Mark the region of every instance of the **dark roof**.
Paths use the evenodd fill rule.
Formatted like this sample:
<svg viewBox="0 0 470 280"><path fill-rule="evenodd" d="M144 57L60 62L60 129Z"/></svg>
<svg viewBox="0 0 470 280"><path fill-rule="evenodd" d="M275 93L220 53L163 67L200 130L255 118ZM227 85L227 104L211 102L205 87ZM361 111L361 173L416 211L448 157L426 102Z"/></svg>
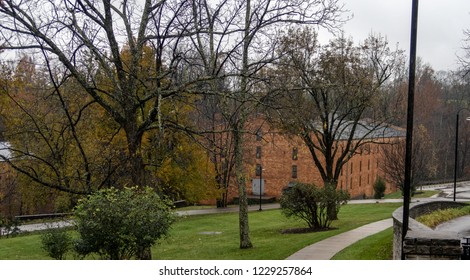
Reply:
<svg viewBox="0 0 470 280"><path fill-rule="evenodd" d="M390 138L397 138L406 136L406 132L404 129L384 123L378 124L365 121L358 121L357 125L355 130L353 139L367 139ZM340 140L344 140L348 139L350 135L353 128L354 122L350 121L341 124L341 127L339 137Z"/></svg>

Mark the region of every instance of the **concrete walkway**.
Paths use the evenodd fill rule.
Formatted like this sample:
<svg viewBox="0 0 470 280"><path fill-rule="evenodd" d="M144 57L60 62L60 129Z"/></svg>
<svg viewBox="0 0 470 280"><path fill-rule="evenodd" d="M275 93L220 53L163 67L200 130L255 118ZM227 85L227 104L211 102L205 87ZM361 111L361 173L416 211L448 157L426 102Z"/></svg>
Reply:
<svg viewBox="0 0 470 280"><path fill-rule="evenodd" d="M355 229L329 238L318 242L304 248L295 253L287 258L287 260L329 260L340 251L358 241L366 237L382 231L392 226L393 222L391 218L389 219L383 220L369 224L363 226Z"/></svg>

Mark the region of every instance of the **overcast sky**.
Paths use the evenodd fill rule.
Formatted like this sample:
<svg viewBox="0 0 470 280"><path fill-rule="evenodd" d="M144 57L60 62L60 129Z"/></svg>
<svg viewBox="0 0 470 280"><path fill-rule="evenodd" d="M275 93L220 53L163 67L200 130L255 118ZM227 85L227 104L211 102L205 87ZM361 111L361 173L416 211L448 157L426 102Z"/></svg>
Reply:
<svg viewBox="0 0 470 280"><path fill-rule="evenodd" d="M424 62L428 63L436 70L454 70L457 66L457 54L461 55L464 37L463 30L470 29L470 0L419 0L417 56L421 57ZM412 0L342 0L346 8L353 14L353 18L344 25L345 36L350 36L356 41L362 41L371 33L379 33L387 38L391 45L399 44L399 48L405 50L407 56L409 56L411 12ZM320 32L320 40L328 36Z"/></svg>

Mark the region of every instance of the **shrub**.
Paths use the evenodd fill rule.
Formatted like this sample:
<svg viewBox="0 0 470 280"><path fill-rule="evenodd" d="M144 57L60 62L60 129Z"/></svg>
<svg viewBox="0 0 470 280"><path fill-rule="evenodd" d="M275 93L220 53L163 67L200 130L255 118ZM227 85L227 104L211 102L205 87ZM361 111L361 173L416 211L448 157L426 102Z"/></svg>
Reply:
<svg viewBox="0 0 470 280"><path fill-rule="evenodd" d="M93 253L97 253L104 259L130 259L134 257L138 259L151 259L150 247L167 234L174 219L174 215L167 201L162 199L150 188L133 187L120 190L113 188L102 190L90 196L85 200L80 201L74 212L77 230L81 238L75 241L74 248L77 253L83 256Z"/></svg>
<svg viewBox="0 0 470 280"><path fill-rule="evenodd" d="M47 252L48 256L57 260L61 260L65 259L66 253L71 249L72 239L65 228L50 228L44 232L41 236L42 248Z"/></svg>
<svg viewBox="0 0 470 280"><path fill-rule="evenodd" d="M345 191L339 190L332 186L326 186L322 188L319 188L312 184L298 183L285 190L280 198L280 202L283 214L287 217L295 217L306 222L309 228L315 230L329 228L334 216L338 213L341 205L345 204L349 196Z"/></svg>
<svg viewBox="0 0 470 280"><path fill-rule="evenodd" d="M11 218L2 218L0 215L0 238L3 236L7 238L15 236L19 234L20 232L19 226L19 222L17 219Z"/></svg>
<svg viewBox="0 0 470 280"><path fill-rule="evenodd" d="M383 197L385 193L386 188L386 184L384 179L380 177L378 177L375 182L373 186L374 192L374 197L375 199L379 199Z"/></svg>

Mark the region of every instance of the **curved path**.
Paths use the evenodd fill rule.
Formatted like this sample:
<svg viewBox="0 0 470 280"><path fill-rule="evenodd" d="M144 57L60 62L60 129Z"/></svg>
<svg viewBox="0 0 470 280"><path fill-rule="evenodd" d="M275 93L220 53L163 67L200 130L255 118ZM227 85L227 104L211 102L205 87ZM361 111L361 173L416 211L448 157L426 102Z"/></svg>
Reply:
<svg viewBox="0 0 470 280"><path fill-rule="evenodd" d="M392 226L393 222L391 218L368 224L363 226L343 233L315 243L300 250L287 258L287 260L328 260L330 259L341 250L366 237L382 231Z"/></svg>

